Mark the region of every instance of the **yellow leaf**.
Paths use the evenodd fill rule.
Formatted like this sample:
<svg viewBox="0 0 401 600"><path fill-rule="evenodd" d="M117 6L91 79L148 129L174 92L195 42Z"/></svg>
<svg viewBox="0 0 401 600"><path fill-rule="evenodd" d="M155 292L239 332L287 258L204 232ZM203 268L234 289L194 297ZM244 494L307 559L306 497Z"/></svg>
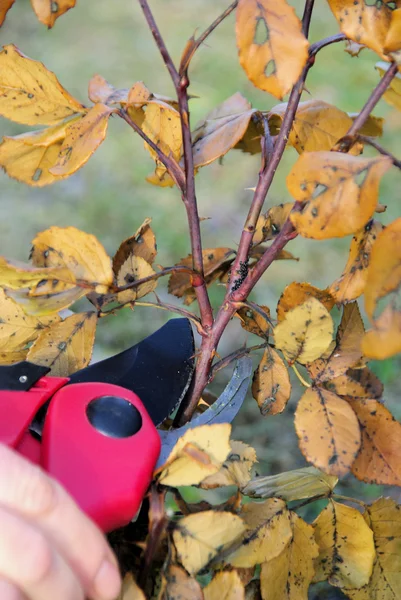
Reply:
<svg viewBox="0 0 401 600"><path fill-rule="evenodd" d="M244 586L236 570L232 571L221 571L215 574L212 580L203 590L204 600L245 600L245 591Z"/></svg>
<svg viewBox="0 0 401 600"><path fill-rule="evenodd" d="M340 588L349 587L360 587L366 584L371 576L375 557L375 549L373 539L373 533L366 523L360 512L353 508L330 500L328 504L314 522L316 541L319 547L319 556L315 562L316 575L314 581L320 581L328 579L329 583Z"/></svg>
<svg viewBox="0 0 401 600"><path fill-rule="evenodd" d="M401 49L401 10L399 4L398 7L392 10L390 26L386 36L385 45L385 49L384 47L386 53L396 52Z"/></svg>
<svg viewBox="0 0 401 600"><path fill-rule="evenodd" d="M341 30L346 36L346 37L370 48L381 56L384 56L384 49L386 42L387 33L391 23L392 11L390 6L390 2L384 2L367 4L364 0L328 0L329 5L340 26Z"/></svg>
<svg viewBox="0 0 401 600"><path fill-rule="evenodd" d="M240 441L231 441L231 450L219 471L214 474L209 476L202 480L200 487L204 489L212 489L216 487L235 485L241 490L249 481L251 476L250 473L253 466L257 459L255 449Z"/></svg>
<svg viewBox="0 0 401 600"><path fill-rule="evenodd" d="M57 162L48 170L54 175L61 177L66 177L71 175L84 165L99 146L104 141L106 134L108 125L108 121L113 109L103 104L99 103L90 109L88 113L80 119L67 127L64 141L59 151Z"/></svg>
<svg viewBox="0 0 401 600"><path fill-rule="evenodd" d="M64 267L68 269L74 274L77 281L86 283L88 287L87 292L93 289L99 293L106 293L113 282L113 274L110 259L105 250L96 237L72 227L61 228L54 226L37 235L33 241L31 257L34 265L42 267Z"/></svg>
<svg viewBox="0 0 401 600"><path fill-rule="evenodd" d="M151 220L150 218L146 218L134 235L123 241L117 251L113 259L113 270L116 275L122 266L122 265L131 254L141 257L150 264L152 265L157 254L157 248L155 235L150 226Z"/></svg>
<svg viewBox="0 0 401 600"><path fill-rule="evenodd" d="M261 503L250 503L243 506L241 513L247 527L241 546L226 558L225 562L235 567L251 567L262 562L270 560L282 552L287 545L292 535L290 520L290 514L286 507L285 502L279 499L273 498Z"/></svg>
<svg viewBox="0 0 401 600"><path fill-rule="evenodd" d="M302 25L293 8L289 6L285 0L239 0L237 10L236 31L240 62L248 77L256 87L268 92L281 99L288 92L300 76L308 57L308 42L302 32Z"/></svg>
<svg viewBox="0 0 401 600"><path fill-rule="evenodd" d="M333 490L338 481L336 476L326 474L314 467L307 467L299 469L281 473L272 476L258 477L249 482L243 492L247 496L266 498L273 497L280 498L288 502L296 500L318 496L329 495Z"/></svg>
<svg viewBox="0 0 401 600"><path fill-rule="evenodd" d="M65 265L51 265L50 269L45 265L41 265L37 268L25 264L18 261L9 260L0 256L0 286L13 289L30 288L39 289L50 282L50 286L56 290L58 286L63 287L63 284L75 284L75 277L72 271Z"/></svg>
<svg viewBox="0 0 401 600"><path fill-rule="evenodd" d="M0 164L4 169L8 176L32 186L40 187L51 184L61 178L52 174L49 169L55 164L64 141L67 128L73 123L81 119L81 114L52 127L37 131L23 134L12 137L4 136L0 146Z"/></svg>
<svg viewBox="0 0 401 600"><path fill-rule="evenodd" d="M287 178L287 186L291 194L298 201L306 203L301 212L293 212L290 217L297 231L305 237L316 239L324 239L332 237L342 237L354 233L364 227L374 213L377 203L380 179L392 164L388 157L365 158L334 152L310 152L301 155Z"/></svg>
<svg viewBox="0 0 401 600"><path fill-rule="evenodd" d="M0 53L0 114L15 122L30 125L53 125L74 114L86 112L86 108L71 96L60 84L55 75L42 64L23 55L14 44L5 45Z"/></svg>
<svg viewBox="0 0 401 600"><path fill-rule="evenodd" d="M299 154L306 152L331 150L338 140L345 136L352 124L352 120L348 114L334 106L320 100L308 100L299 104L288 139L289 144L295 148ZM279 130L287 107L287 102L273 107L269 114L269 124ZM360 153L360 148L353 146L353 153Z"/></svg>
<svg viewBox="0 0 401 600"><path fill-rule="evenodd" d="M360 369L349 369L345 375L337 377L326 383L327 389L334 392L338 395L354 398L373 398L380 399L383 393L383 386L381 382L367 367Z"/></svg>
<svg viewBox="0 0 401 600"><path fill-rule="evenodd" d="M102 76L97 74L93 76L89 82L88 89L88 96L93 103L114 104L126 105L128 98L128 89L117 89L107 82Z"/></svg>
<svg viewBox="0 0 401 600"><path fill-rule="evenodd" d="M250 306L244 306L235 313L235 316L239 317L242 327L247 331L265 339L269 338L268 337L271 324L269 319L270 315L270 309L266 306L259 306L260 311Z"/></svg>
<svg viewBox="0 0 401 600"><path fill-rule="evenodd" d="M317 376L316 381L320 382L330 380L346 373L348 369L355 366L361 359L363 355L361 348L361 340L365 333L363 322L359 310L357 302L353 302L344 306L341 322L337 332L336 345L331 355L328 359L325 368Z"/></svg>
<svg viewBox="0 0 401 600"><path fill-rule="evenodd" d="M269 208L267 212L259 217L257 223L253 239L253 245L255 246L265 241L272 240L278 235L287 219L295 203L291 202L289 203L281 204Z"/></svg>
<svg viewBox="0 0 401 600"><path fill-rule="evenodd" d="M42 365L51 368L50 374L54 376L67 376L83 368L89 364L91 358L97 323L97 316L95 312L73 314L61 322L54 324L42 332L29 350L28 360L36 364Z"/></svg>
<svg viewBox="0 0 401 600"><path fill-rule="evenodd" d="M4 21L9 9L11 8L15 1L16 0L1 0L0 5L0 27L4 22Z"/></svg>
<svg viewBox="0 0 401 600"><path fill-rule="evenodd" d="M132 573L127 573L124 578L123 582L122 589L117 600L146 600L145 596L141 589L138 586L133 578Z"/></svg>
<svg viewBox="0 0 401 600"><path fill-rule="evenodd" d="M214 109L206 117L201 123L199 123L193 133L193 152L195 169L209 164L224 155L238 143L240 142L245 135L250 124L252 115L256 112L240 93L236 93Z"/></svg>
<svg viewBox="0 0 401 600"><path fill-rule="evenodd" d="M254 373L252 388L252 394L258 405L263 416L279 414L284 410L291 394L291 385L287 368L278 353L273 349L268 346L265 350L262 359Z"/></svg>
<svg viewBox="0 0 401 600"><path fill-rule="evenodd" d="M351 600L396 600L400 599L401 583L401 542L400 507L390 498L380 498L371 505L367 507L364 516L368 525L373 531L376 553L376 558L371 578L368 584L359 589L349 589L343 590Z"/></svg>
<svg viewBox="0 0 401 600"><path fill-rule="evenodd" d="M131 254L122 265L116 276L117 285L120 287L127 285L141 279L154 275L156 273L148 262L143 258L134 254ZM122 291L117 294L117 300L122 304L134 301L139 299L151 292L157 287L158 279L153 279L136 287Z"/></svg>
<svg viewBox="0 0 401 600"><path fill-rule="evenodd" d="M159 597L165 600L204 600L202 590L198 582L194 578L189 576L185 570L179 566L174 564L170 564L167 570L162 575L162 592Z"/></svg>
<svg viewBox="0 0 401 600"><path fill-rule="evenodd" d="M52 315L68 307L87 294L90 290L87 288L76 285L63 284L60 282L53 288L49 291L49 286L52 280L50 279L47 283L48 292L43 294L35 292L38 288L33 290L25 288L14 290L6 288L7 296L11 298L16 302L21 305L26 314L40 316ZM39 288L38 292L43 289Z"/></svg>
<svg viewBox="0 0 401 600"><path fill-rule="evenodd" d="M368 118L363 125L359 130L360 134L371 137L379 137L383 135L384 118L375 116L370 114ZM349 117L354 121L359 115L359 113L348 113Z"/></svg>
<svg viewBox="0 0 401 600"><path fill-rule="evenodd" d="M7 364L9 360L16 356L26 354L28 350L27 344L36 339L46 327L61 320L59 316L55 314L51 319L46 318L42 319L26 315L19 305L10 298L9 299L0 287L0 362Z"/></svg>
<svg viewBox="0 0 401 600"><path fill-rule="evenodd" d="M242 535L245 529L242 519L238 516L227 512L205 511L184 517L174 525L173 539L179 560L184 567L191 575L195 574L226 549Z"/></svg>
<svg viewBox="0 0 401 600"><path fill-rule="evenodd" d="M318 556L318 547L314 539L314 532L313 527L304 521L295 513L291 511L290 518L292 537L283 552L271 560L262 564L260 577L262 600L304 600L307 596L308 590L314 574L313 560Z"/></svg>
<svg viewBox="0 0 401 600"><path fill-rule="evenodd" d="M176 487L186 485L196 485L210 475L217 473L230 453L230 446L229 439L231 431L231 425L227 423L206 425L190 429L177 441L162 469L158 480L160 484Z"/></svg>
<svg viewBox="0 0 401 600"><path fill-rule="evenodd" d="M57 0L57 2L49 2L49 0L31 0L32 7L39 21L44 24L49 28L53 27L58 17L59 17L76 5L76 0Z"/></svg>
<svg viewBox="0 0 401 600"><path fill-rule="evenodd" d="M371 221L353 237L350 248L349 255L345 268L340 278L333 282L329 289L337 303L345 303L354 300L360 296L364 291L366 284L372 248L377 237L383 229L383 225L377 221Z"/></svg>
<svg viewBox="0 0 401 600"><path fill-rule="evenodd" d="M167 103L160 101L152 100L146 105L145 116L142 126L143 131L166 155L172 155L178 162L182 153L182 143L181 122L179 112ZM153 149L145 142L145 146L149 151L150 154L156 161L157 155Z"/></svg>
<svg viewBox="0 0 401 600"><path fill-rule="evenodd" d="M365 307L368 315L372 320L377 301L399 287L401 280L401 218L398 218L379 233L372 249L365 290Z"/></svg>
<svg viewBox="0 0 401 600"><path fill-rule="evenodd" d="M380 316L373 322L373 328L367 331L361 341L361 348L365 356L370 359L383 360L401 352L401 313L394 307L389 304L384 310Z"/></svg>
<svg viewBox="0 0 401 600"><path fill-rule="evenodd" d="M348 473L360 447L361 437L358 421L353 411L347 402L326 389L317 387L308 389L304 394L298 404L295 415L295 427L299 440L300 449L309 462L329 474L341 477Z"/></svg>
<svg viewBox="0 0 401 600"><path fill-rule="evenodd" d="M361 446L360 451L352 467L352 472L359 479L371 483L379 483L393 485L401 485L401 424L396 421L388 409L375 399L348 398L349 403L356 415L361 427Z"/></svg>
<svg viewBox="0 0 401 600"><path fill-rule="evenodd" d="M333 327L333 322L327 310L323 304L313 297L305 302L287 312L284 320L277 325L274 330L274 335L276 348L282 351L288 361L293 362L297 361L303 364L311 362L321 356L327 349L332 341Z"/></svg>
<svg viewBox="0 0 401 600"><path fill-rule="evenodd" d="M401 74L399 71L389 84L389 86L385 92L384 91L383 97L390 105L399 110L401 110ZM390 66L390 63L382 62L378 62L375 66L379 73L382 78L383 76Z"/></svg>
<svg viewBox="0 0 401 600"><path fill-rule="evenodd" d="M302 304L310 298L314 298L324 305L329 312L333 307L335 302L329 291L326 289L322 290L306 282L301 283L293 282L285 288L278 302L277 309L277 318L279 322L285 318L288 311Z"/></svg>

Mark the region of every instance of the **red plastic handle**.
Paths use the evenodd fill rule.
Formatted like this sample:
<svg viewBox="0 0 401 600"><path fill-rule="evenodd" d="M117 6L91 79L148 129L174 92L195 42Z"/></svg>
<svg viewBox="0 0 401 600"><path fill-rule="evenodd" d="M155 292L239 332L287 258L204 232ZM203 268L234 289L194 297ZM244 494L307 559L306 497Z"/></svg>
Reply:
<svg viewBox="0 0 401 600"><path fill-rule="evenodd" d="M144 406L136 394L118 386L101 383L80 383L67 386L58 391L50 403L43 432L41 448L41 463L44 469L64 485L85 512L106 532L123 526L131 521L139 509L144 496L152 478L153 471L160 452L161 444L159 435ZM139 412L142 424L137 433L121 438L110 437L100 432L90 423L87 413L87 408L94 400L108 396L120 398L131 404Z"/></svg>

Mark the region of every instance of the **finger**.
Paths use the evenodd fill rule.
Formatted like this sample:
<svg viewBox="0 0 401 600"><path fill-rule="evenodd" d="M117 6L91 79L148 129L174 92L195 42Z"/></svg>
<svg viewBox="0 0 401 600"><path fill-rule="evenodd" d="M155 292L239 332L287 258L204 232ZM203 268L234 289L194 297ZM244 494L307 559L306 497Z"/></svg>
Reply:
<svg viewBox="0 0 401 600"><path fill-rule="evenodd" d="M80 579L88 596L96 600L112 600L118 595L120 587L120 578L116 560L102 533L90 519L81 511L73 500L62 487L39 468L8 448L0 445L0 505L7 507L29 519L45 532L46 536L53 541L62 556L64 556Z"/></svg>
<svg viewBox="0 0 401 600"><path fill-rule="evenodd" d="M27 600L26 596L24 595L22 591L17 588L14 584L4 579L0 579L0 596L1 600Z"/></svg>
<svg viewBox="0 0 401 600"><path fill-rule="evenodd" d="M0 507L0 576L15 585L30 600L84 600L84 589L70 567L53 547L50 542L43 533L21 517L4 508Z"/></svg>

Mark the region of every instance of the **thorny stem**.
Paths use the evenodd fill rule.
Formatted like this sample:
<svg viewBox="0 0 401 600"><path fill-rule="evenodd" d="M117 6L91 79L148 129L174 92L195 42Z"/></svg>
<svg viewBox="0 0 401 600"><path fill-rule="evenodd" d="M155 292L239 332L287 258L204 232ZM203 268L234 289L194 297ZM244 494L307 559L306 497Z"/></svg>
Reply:
<svg viewBox="0 0 401 600"><path fill-rule="evenodd" d="M302 21L302 27L305 37L308 37L309 33L310 21L311 21L312 13L314 6L314 0L306 0L304 10Z"/></svg>
<svg viewBox="0 0 401 600"><path fill-rule="evenodd" d="M168 523L168 519L165 510L165 498L166 490L161 491L153 484L150 489L149 526L149 535L142 561L142 569L141 567L138 583L144 589L153 562L160 545L162 537Z"/></svg>
<svg viewBox="0 0 401 600"><path fill-rule="evenodd" d="M153 274L143 278L134 281L123 286L117 286L109 296L113 296L116 292L117 293L138 287L143 284L161 277L167 275L177 272L186 272L193 276L194 272L193 269L184 265L176 265L174 266L165 268Z"/></svg>
<svg viewBox="0 0 401 600"><path fill-rule="evenodd" d="M368 100L354 121L352 125L346 134L335 147L336 150L342 152L348 152L354 142L354 137L364 125L372 111L385 92L398 71L398 67L397 63L392 63L370 96Z"/></svg>
<svg viewBox="0 0 401 600"><path fill-rule="evenodd" d="M177 185L181 190L185 190L185 179L183 171L172 156L167 156L142 130L131 118L127 112L120 108L117 113L122 119L126 121L129 126L144 139L144 140L156 153L159 159L167 169Z"/></svg>
<svg viewBox="0 0 401 600"><path fill-rule="evenodd" d="M369 145L375 149L381 154L388 157L392 160L393 165L400 169L401 169L401 160L397 159L393 154L381 146L377 141L370 137L364 135L358 134L356 137L356 141L359 141L365 144Z"/></svg>
<svg viewBox="0 0 401 600"><path fill-rule="evenodd" d="M188 92L189 80L187 74L179 74L166 47L148 4L147 0L138 0L150 29L172 79L175 87L178 99L182 133L185 174L185 185L181 188L183 201L186 209L191 243L193 266L194 270L198 272L198 277L194 276L193 285L197 299L204 329L209 330L213 324L213 313L204 278L204 273L200 224L195 190L194 169L188 102Z"/></svg>

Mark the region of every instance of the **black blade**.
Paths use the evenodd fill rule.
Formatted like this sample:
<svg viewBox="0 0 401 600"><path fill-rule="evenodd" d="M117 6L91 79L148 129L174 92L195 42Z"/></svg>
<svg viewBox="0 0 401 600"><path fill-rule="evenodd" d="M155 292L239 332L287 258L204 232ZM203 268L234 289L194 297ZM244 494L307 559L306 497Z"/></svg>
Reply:
<svg viewBox="0 0 401 600"><path fill-rule="evenodd" d="M180 437L189 429L203 425L231 422L236 416L242 405L247 393L252 373L252 359L249 357L242 357L237 363L233 374L223 393L217 399L205 412L191 420L188 424L176 429L158 431L162 441L162 447L156 468L158 468L164 464L168 458L169 454Z"/></svg>
<svg viewBox="0 0 401 600"><path fill-rule="evenodd" d="M11 365L0 366L0 390L11 391L27 391L42 377L46 375L50 370L50 368L37 365L26 361L22 361Z"/></svg>
<svg viewBox="0 0 401 600"><path fill-rule="evenodd" d="M69 384L85 382L100 382L118 385L126 388L137 394L142 401L155 425L159 425L177 406L181 401L189 387L194 369L194 357L195 349L192 328L189 320L185 318L171 319L157 331L134 346L114 356L89 366L71 375Z"/></svg>

